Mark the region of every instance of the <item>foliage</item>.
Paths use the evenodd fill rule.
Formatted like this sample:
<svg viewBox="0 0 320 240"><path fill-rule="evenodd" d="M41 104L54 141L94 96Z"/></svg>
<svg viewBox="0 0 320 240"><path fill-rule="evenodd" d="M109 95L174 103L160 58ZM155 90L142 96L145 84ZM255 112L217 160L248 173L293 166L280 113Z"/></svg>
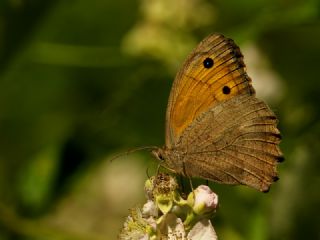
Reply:
<svg viewBox="0 0 320 240"><path fill-rule="evenodd" d="M222 206L213 220L217 235L227 239L319 239L319 196L320 120L320 83L317 70L320 52L320 5L318 0L258 1L155 0L79 1L2 0L0 7L0 239L57 239L115 239L127 214L127 209L143 200L143 183L147 177L145 170L157 166L150 156L138 154L118 158L111 164L108 159L115 153L137 146L163 144L165 109L172 81L179 65L199 40L213 32L220 32L234 39L243 50L249 73L258 92L272 106L280 120L280 127L283 137L282 148L287 160L280 166L280 181L274 185L268 194L262 194L248 188L213 185Z"/></svg>

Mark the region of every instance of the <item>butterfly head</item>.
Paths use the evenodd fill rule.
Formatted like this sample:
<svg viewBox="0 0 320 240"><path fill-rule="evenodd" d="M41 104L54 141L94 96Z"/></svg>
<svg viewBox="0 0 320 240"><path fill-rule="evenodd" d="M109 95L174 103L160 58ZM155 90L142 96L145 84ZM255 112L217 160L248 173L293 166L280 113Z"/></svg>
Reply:
<svg viewBox="0 0 320 240"><path fill-rule="evenodd" d="M159 160L161 166L162 166L172 172L178 172L176 166L174 166L172 165L172 161L170 156L172 152L169 150L165 148L159 148L152 150L152 152L151 152L154 157Z"/></svg>
<svg viewBox="0 0 320 240"><path fill-rule="evenodd" d="M153 156L155 156L161 163L165 161L165 154L163 149L159 148L152 150L152 152L151 152Z"/></svg>

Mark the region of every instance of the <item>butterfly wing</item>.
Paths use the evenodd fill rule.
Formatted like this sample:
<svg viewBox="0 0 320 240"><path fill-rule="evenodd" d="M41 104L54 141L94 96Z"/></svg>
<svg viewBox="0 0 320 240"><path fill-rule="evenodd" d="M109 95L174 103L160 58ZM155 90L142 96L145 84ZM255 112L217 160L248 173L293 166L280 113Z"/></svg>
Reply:
<svg viewBox="0 0 320 240"><path fill-rule="evenodd" d="M250 186L261 191L267 191L272 183L278 179L276 169L277 162L283 160L281 152L279 148L280 137L280 133L276 126L277 120L274 114L263 101L247 94L243 94L235 98L230 99L214 107L209 111L202 114L184 131L179 142L176 146L176 150L185 152L183 159L184 164L185 174L189 176L199 177L227 184L242 184Z"/></svg>
<svg viewBox="0 0 320 240"><path fill-rule="evenodd" d="M251 84L251 80L246 73L242 55L239 49L232 40L225 37L219 34L212 34L201 42L188 57L175 78L169 99L166 117L166 147L170 149L178 142L184 130L201 114L207 111L222 101L230 99L237 95L243 94L254 95L254 90Z"/></svg>

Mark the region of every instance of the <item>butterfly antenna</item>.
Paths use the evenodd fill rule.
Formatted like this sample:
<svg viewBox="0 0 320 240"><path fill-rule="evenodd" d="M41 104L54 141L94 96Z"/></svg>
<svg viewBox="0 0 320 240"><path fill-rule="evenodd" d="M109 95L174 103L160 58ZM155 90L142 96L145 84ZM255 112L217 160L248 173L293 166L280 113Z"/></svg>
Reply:
<svg viewBox="0 0 320 240"><path fill-rule="evenodd" d="M123 156L126 156L135 152L143 150L151 150L149 151L157 149L159 147L153 146L142 146L144 147L139 147L127 150L126 152L120 153L111 158L110 161L111 162L116 159Z"/></svg>

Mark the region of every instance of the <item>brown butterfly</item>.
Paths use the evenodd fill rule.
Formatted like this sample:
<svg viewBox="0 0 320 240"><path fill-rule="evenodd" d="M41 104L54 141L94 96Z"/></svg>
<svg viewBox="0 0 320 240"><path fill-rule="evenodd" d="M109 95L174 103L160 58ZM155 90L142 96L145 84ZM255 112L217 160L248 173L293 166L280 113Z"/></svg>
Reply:
<svg viewBox="0 0 320 240"><path fill-rule="evenodd" d="M155 149L151 152L159 159L164 167L176 173L189 177L198 177L226 184L243 184L264 192L268 191L272 183L278 179L276 166L278 162L284 161L279 147L280 133L277 127L277 119L275 115L265 103L255 97L255 91L247 74L240 49L233 41L220 34L212 34L203 40L192 52L188 57L174 80L169 99L166 116L166 139L164 147Z"/></svg>

